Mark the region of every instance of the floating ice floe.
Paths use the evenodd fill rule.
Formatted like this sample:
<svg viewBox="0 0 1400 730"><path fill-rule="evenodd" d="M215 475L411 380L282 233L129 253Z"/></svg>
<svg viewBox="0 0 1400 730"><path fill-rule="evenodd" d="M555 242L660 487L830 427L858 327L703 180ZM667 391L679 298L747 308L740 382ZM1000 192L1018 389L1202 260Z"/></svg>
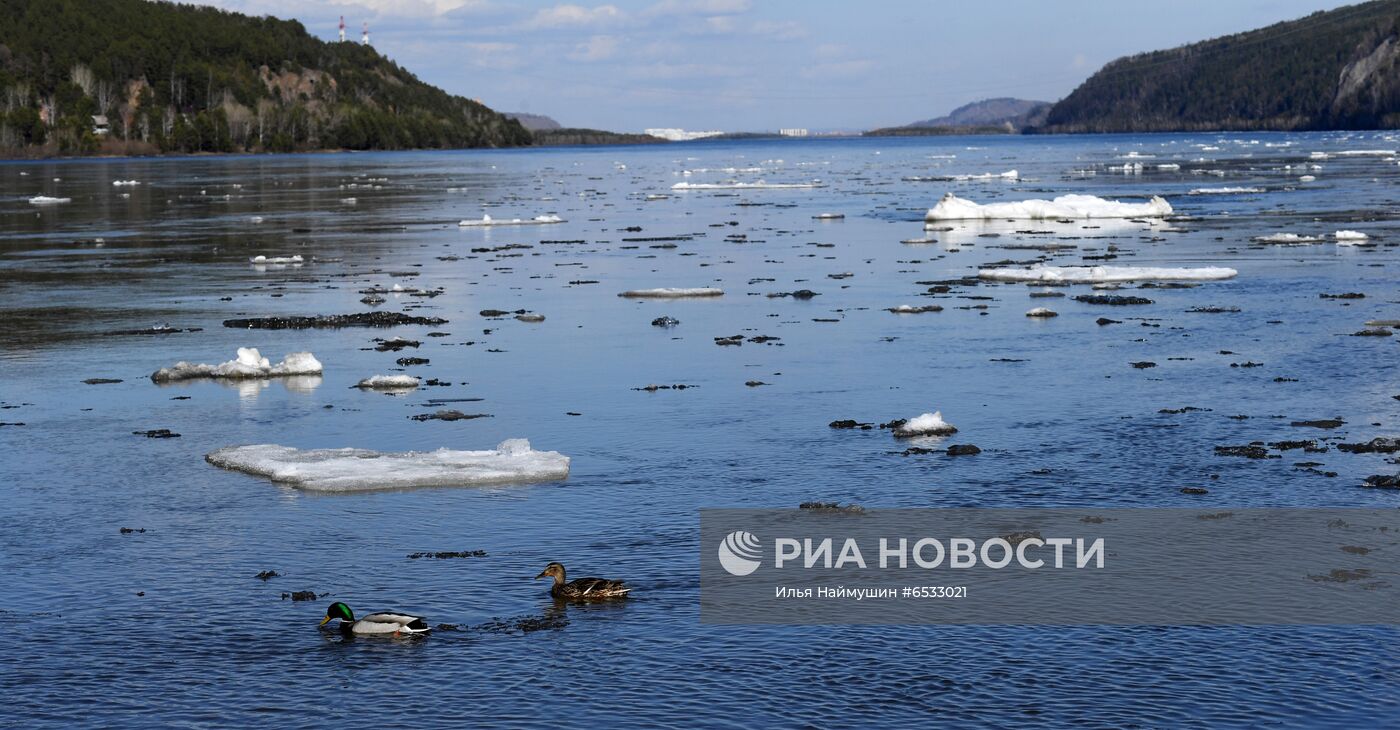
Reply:
<svg viewBox="0 0 1400 730"><path fill-rule="evenodd" d="M1188 195L1223 195L1264 193L1266 189L1255 187L1211 187L1207 188L1196 188L1189 191Z"/></svg>
<svg viewBox="0 0 1400 730"><path fill-rule="evenodd" d="M1303 175L1299 177L1299 182L1312 182L1316 180L1316 177L1312 175Z"/></svg>
<svg viewBox="0 0 1400 730"><path fill-rule="evenodd" d="M401 390L418 388L420 384L420 378L408 375L375 375L358 382L355 387L360 389L383 390Z"/></svg>
<svg viewBox="0 0 1400 730"><path fill-rule="evenodd" d="M1316 236L1305 236L1292 233L1277 233L1263 236L1257 236L1251 239L1258 243L1281 244L1303 244L1321 242L1323 238Z"/></svg>
<svg viewBox="0 0 1400 730"><path fill-rule="evenodd" d="M216 365L180 361L171 367L160 369L151 375L152 381L159 383L204 378L246 379L301 375L320 375L323 370L322 364L309 352L288 353L283 361L273 364L255 348L238 348L236 359Z"/></svg>
<svg viewBox="0 0 1400 730"><path fill-rule="evenodd" d="M1360 149L1356 150L1345 150L1332 153L1338 156L1393 156L1397 154L1397 151L1392 149Z"/></svg>
<svg viewBox="0 0 1400 730"><path fill-rule="evenodd" d="M249 259L250 263L255 264L299 264L304 262L303 256L299 255L270 257L263 255L259 255Z"/></svg>
<svg viewBox="0 0 1400 730"><path fill-rule="evenodd" d="M769 183L760 180L752 183L742 182L708 183L699 183L679 182L672 185L670 189L679 191L692 190L741 189L808 189L824 187L822 183L816 181L803 183Z"/></svg>
<svg viewBox="0 0 1400 730"><path fill-rule="evenodd" d="M111 183L115 187L122 187L137 186L141 184L138 180L116 180Z"/></svg>
<svg viewBox="0 0 1400 730"><path fill-rule="evenodd" d="M1046 307L1037 307L1026 312L1025 316L1035 318L1048 318L1058 316L1058 313Z"/></svg>
<svg viewBox="0 0 1400 730"><path fill-rule="evenodd" d="M705 297L718 297L724 294L723 290L718 288L702 287L698 288L661 288L630 290L620 293L619 297L634 298L682 298Z"/></svg>
<svg viewBox="0 0 1400 730"><path fill-rule="evenodd" d="M1036 266L1022 269L997 268L978 270L978 278L991 281L1018 282L1103 283L1141 281L1192 281L1221 280L1235 277L1238 273L1236 269L1222 267L1176 268L1109 266Z"/></svg>
<svg viewBox="0 0 1400 730"><path fill-rule="evenodd" d="M567 478L571 458L554 451L534 451L527 439L510 439L500 443L494 450L470 451L442 449L424 452L384 452L352 448L305 450L270 444L249 445L221 448L205 456L206 460L215 466L240 471L306 490L330 492L348 492L423 487L488 485L550 481Z"/></svg>
<svg viewBox="0 0 1400 730"><path fill-rule="evenodd" d="M1131 218L1150 217L1163 217L1172 214L1172 206L1160 196L1153 196L1147 203L1127 203L1108 200L1094 196L1077 194L1060 196L1052 200L1030 200L1011 202L981 204L946 193L938 203L926 213L925 221L958 220Z"/></svg>
<svg viewBox="0 0 1400 730"><path fill-rule="evenodd" d="M901 178L903 181L916 182L962 182L999 179L1004 180L1020 180L1018 170L1010 170L1005 172L997 173L989 172L985 173L938 176L913 176Z"/></svg>
<svg viewBox="0 0 1400 730"><path fill-rule="evenodd" d="M821 213L813 216L813 218L817 220L835 220L844 219L845 215L842 213Z"/></svg>
<svg viewBox="0 0 1400 730"><path fill-rule="evenodd" d="M1180 169L1180 165L1176 163L1163 163L1156 165L1156 169L1164 171L1174 171Z"/></svg>
<svg viewBox="0 0 1400 730"><path fill-rule="evenodd" d="M65 204L71 202L71 198L65 197L53 197L40 195L29 198L28 201L31 205L48 205Z"/></svg>
<svg viewBox="0 0 1400 730"><path fill-rule="evenodd" d="M949 435L957 432L957 428L943 420L940 410L932 413L926 413L908 420L902 425L893 430L893 436L901 438L920 436L934 436Z"/></svg>
<svg viewBox="0 0 1400 730"><path fill-rule="evenodd" d="M540 215L530 219L494 219L488 214L484 214L481 219L464 219L459 222L460 227L480 227L526 225L539 225L563 223L563 219L556 215Z"/></svg>
<svg viewBox="0 0 1400 730"><path fill-rule="evenodd" d="M1368 240L1369 236L1362 232L1350 230L1338 230L1333 235L1334 239L1337 241L1338 245L1358 245Z"/></svg>

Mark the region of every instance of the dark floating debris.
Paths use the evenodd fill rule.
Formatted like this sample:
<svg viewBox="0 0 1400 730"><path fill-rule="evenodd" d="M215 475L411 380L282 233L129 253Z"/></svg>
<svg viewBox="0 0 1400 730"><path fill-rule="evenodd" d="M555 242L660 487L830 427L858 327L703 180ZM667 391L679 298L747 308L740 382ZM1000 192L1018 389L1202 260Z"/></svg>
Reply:
<svg viewBox="0 0 1400 730"><path fill-rule="evenodd" d="M123 379L106 378L89 378L82 381L85 384L92 385L124 383Z"/></svg>
<svg viewBox="0 0 1400 730"><path fill-rule="evenodd" d="M1188 313L1238 313L1242 310L1237 307L1215 306L1197 306L1187 310Z"/></svg>
<svg viewBox="0 0 1400 730"><path fill-rule="evenodd" d="M471 550L469 551L453 551L421 552L408 554L406 558L413 559L427 558L442 559L465 558L471 558L488 557L487 551L481 550Z"/></svg>
<svg viewBox="0 0 1400 730"><path fill-rule="evenodd" d="M1392 330L1381 328L1369 328L1355 332L1350 336L1363 337L1389 337L1393 335Z"/></svg>
<svg viewBox="0 0 1400 730"><path fill-rule="evenodd" d="M1180 489L1180 493L1190 495L1205 495L1210 493L1207 489L1198 487L1184 487Z"/></svg>
<svg viewBox="0 0 1400 730"><path fill-rule="evenodd" d="M133 431L132 434L154 439L180 438L181 434L173 432L169 429L157 429L141 431Z"/></svg>
<svg viewBox="0 0 1400 730"><path fill-rule="evenodd" d="M793 292L780 292L770 293L766 295L769 298L777 298L790 297L797 300L809 300L821 294L808 289L801 289Z"/></svg>
<svg viewBox="0 0 1400 730"><path fill-rule="evenodd" d="M526 616L511 618L494 618L487 622L470 627L472 631L487 633L512 634L525 634L543 630L557 630L565 628L569 623L567 615L561 612L538 616Z"/></svg>
<svg viewBox="0 0 1400 730"><path fill-rule="evenodd" d="M427 358L419 357L404 357L396 359L396 363L401 366L409 366L426 365L431 361Z"/></svg>
<svg viewBox="0 0 1400 730"><path fill-rule="evenodd" d="M1338 450L1348 453L1373 453L1390 454L1400 451L1400 438L1388 437L1377 437L1368 442L1362 443L1337 443Z"/></svg>
<svg viewBox="0 0 1400 730"><path fill-rule="evenodd" d="M411 420L422 422L432 420L449 421L469 420L493 417L491 414L467 414L457 410L441 410L431 413L426 413L409 416Z"/></svg>
<svg viewBox="0 0 1400 730"><path fill-rule="evenodd" d="M661 390L683 390L696 388L699 387L695 385L681 384L667 385L649 384L650 385L631 389L635 391L655 392Z"/></svg>
<svg viewBox="0 0 1400 730"><path fill-rule="evenodd" d="M1096 325L1103 326L1113 324L1118 324L1122 321L1101 317L1096 320Z"/></svg>
<svg viewBox="0 0 1400 730"><path fill-rule="evenodd" d="M744 382L747 387L756 387L763 386L768 384L762 381L754 380Z"/></svg>
<svg viewBox="0 0 1400 730"><path fill-rule="evenodd" d="M1400 489L1400 474L1395 475L1373 475L1365 478L1363 485L1368 488L1393 489Z"/></svg>
<svg viewBox="0 0 1400 730"><path fill-rule="evenodd" d="M1289 426L1300 427L1308 427L1326 429L1334 429L1345 425L1345 421L1338 419L1319 419L1317 420L1308 420L1292 421Z"/></svg>
<svg viewBox="0 0 1400 730"><path fill-rule="evenodd" d="M1323 293L1319 294L1319 298L1323 299L1338 300L1353 300L1364 299L1366 295L1364 293L1354 292L1348 292L1339 294Z"/></svg>
<svg viewBox="0 0 1400 730"><path fill-rule="evenodd" d="M1209 412L1213 409L1188 406L1174 409L1166 408L1160 409L1157 413L1164 414L1181 414L1191 412Z"/></svg>
<svg viewBox="0 0 1400 730"><path fill-rule="evenodd" d="M1265 447L1253 444L1241 446L1218 446L1214 447L1215 455L1226 456L1237 456L1252 459L1258 459L1281 458L1279 455L1270 455Z"/></svg>
<svg viewBox="0 0 1400 730"><path fill-rule="evenodd" d="M650 325L658 327L667 328L676 326L680 324L680 320L674 318L669 316L663 316L652 320Z"/></svg>
<svg viewBox="0 0 1400 730"><path fill-rule="evenodd" d="M223 326L231 328L262 329L278 330L283 329L334 328L353 327L386 327L404 325L435 325L446 324L447 320L442 318L417 316L394 312L366 312L352 314L330 315L243 318L223 320Z"/></svg>
<svg viewBox="0 0 1400 730"><path fill-rule="evenodd" d="M274 570L265 570L258 573L255 577L260 580L265 581L275 577L280 577L280 574Z"/></svg>
<svg viewBox="0 0 1400 730"><path fill-rule="evenodd" d="M1151 361L1139 361L1130 363L1133 368L1138 369L1145 369L1158 367L1156 363Z"/></svg>
<svg viewBox="0 0 1400 730"><path fill-rule="evenodd" d="M329 592L318 595L314 590L304 590L306 591L285 592L280 595L282 600L290 600L295 602L306 601L312 601L322 597L329 596Z"/></svg>
<svg viewBox="0 0 1400 730"><path fill-rule="evenodd" d="M421 346L421 341L405 339L396 337L388 340L380 339L375 339L374 342L378 343L374 350L381 352L397 352L407 348L417 348Z"/></svg>
<svg viewBox="0 0 1400 730"><path fill-rule="evenodd" d="M1072 298L1076 301L1088 304L1117 306L1136 305L1147 305L1154 304L1153 300L1142 297L1129 295L1099 295L1079 295Z"/></svg>
<svg viewBox="0 0 1400 730"><path fill-rule="evenodd" d="M123 527L119 529L119 533L124 535L136 533L137 534L144 533L147 531L146 528L137 528Z"/></svg>
<svg viewBox="0 0 1400 730"><path fill-rule="evenodd" d="M975 445L969 444L963 444L959 445L950 445L946 452L948 456L952 456L975 455L981 453L981 449Z"/></svg>
<svg viewBox="0 0 1400 730"><path fill-rule="evenodd" d="M799 509L813 512L826 513L862 514L866 511L862 506L852 503L843 506L835 502L819 502L813 501L801 503Z"/></svg>

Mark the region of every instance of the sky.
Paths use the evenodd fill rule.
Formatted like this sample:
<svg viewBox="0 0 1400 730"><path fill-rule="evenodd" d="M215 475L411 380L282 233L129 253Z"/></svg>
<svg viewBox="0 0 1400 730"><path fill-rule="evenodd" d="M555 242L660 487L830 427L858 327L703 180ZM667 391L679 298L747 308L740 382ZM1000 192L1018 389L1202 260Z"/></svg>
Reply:
<svg viewBox="0 0 1400 730"><path fill-rule="evenodd" d="M1063 97L1103 64L1119 57L1255 28L1349 3L1326 0L1182 0L1126 3L1121 0L863 0L611 0L607 2L518 2L510 0L200 0L205 4L246 13L298 19L312 34L332 41L343 14L348 36L358 41L362 23L369 23L373 46L425 81L499 110L550 115L565 126L627 131L674 126L691 130L762 131L798 126L815 130L855 130L904 124L941 115L964 103L998 95L1052 101Z"/></svg>

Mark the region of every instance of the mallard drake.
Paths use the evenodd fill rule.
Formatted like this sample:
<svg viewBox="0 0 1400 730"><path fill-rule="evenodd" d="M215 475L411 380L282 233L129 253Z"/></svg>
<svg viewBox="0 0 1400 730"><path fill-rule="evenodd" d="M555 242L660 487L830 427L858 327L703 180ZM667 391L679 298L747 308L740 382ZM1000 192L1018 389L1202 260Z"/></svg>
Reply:
<svg viewBox="0 0 1400 730"><path fill-rule="evenodd" d="M535 578L553 577L553 583L549 591L555 598L574 601L586 601L625 598L631 589L625 586L623 581L589 577L581 578L566 582L566 569L561 563L552 562Z"/></svg>
<svg viewBox="0 0 1400 730"><path fill-rule="evenodd" d="M349 606L340 601L329 605L320 626L324 625L333 619L340 619L339 630L343 633L361 635L397 636L428 633L431 629L421 617L385 612L373 613L356 620Z"/></svg>

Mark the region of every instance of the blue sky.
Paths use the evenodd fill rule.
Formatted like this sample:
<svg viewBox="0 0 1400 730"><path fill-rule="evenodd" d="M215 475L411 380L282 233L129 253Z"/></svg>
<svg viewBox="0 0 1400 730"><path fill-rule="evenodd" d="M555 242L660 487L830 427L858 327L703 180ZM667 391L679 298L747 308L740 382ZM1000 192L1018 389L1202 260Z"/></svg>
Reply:
<svg viewBox="0 0 1400 730"><path fill-rule="evenodd" d="M297 18L315 35L334 39L341 14L355 40L363 22L369 22L374 46L428 82L503 110L548 114L566 125L631 131L654 126L741 131L790 127L859 129L900 124L940 115L965 102L999 95L1054 100L1064 96L1102 64L1117 57L1245 30L1347 4L1322 0L1182 0L1126 3L1119 0L984 0L977 2L841 2L834 0L650 0L565 3L500 0L202 0L208 4L242 12Z"/></svg>

